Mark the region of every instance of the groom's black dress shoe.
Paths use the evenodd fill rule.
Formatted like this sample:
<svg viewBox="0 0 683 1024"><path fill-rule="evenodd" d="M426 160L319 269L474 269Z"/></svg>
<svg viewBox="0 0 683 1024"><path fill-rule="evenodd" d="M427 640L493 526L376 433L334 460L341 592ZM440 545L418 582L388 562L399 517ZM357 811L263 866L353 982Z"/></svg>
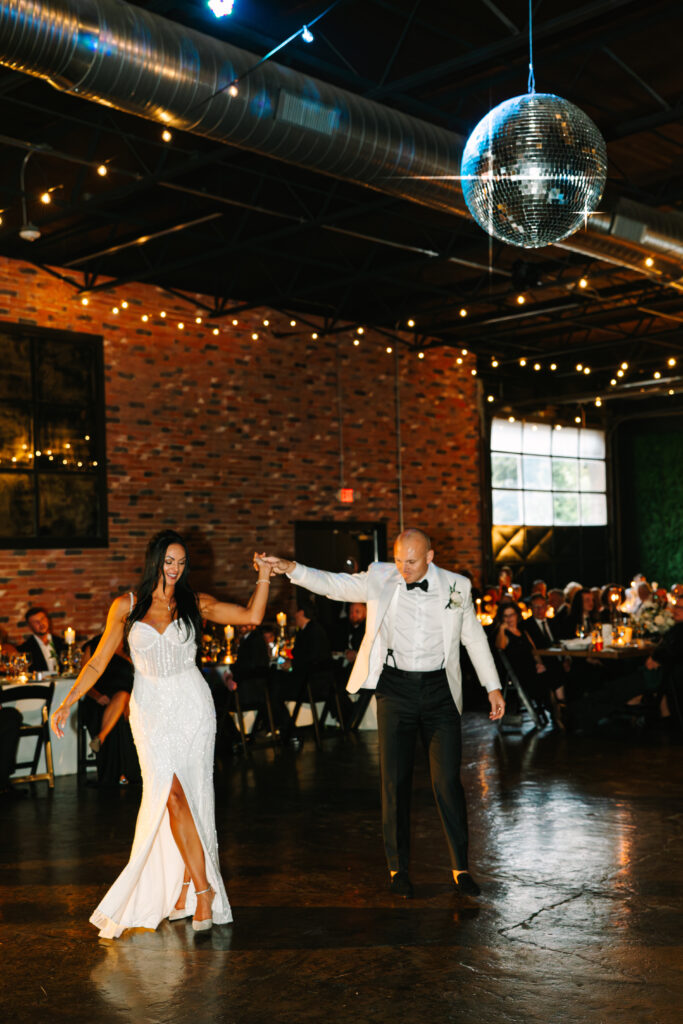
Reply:
<svg viewBox="0 0 683 1024"><path fill-rule="evenodd" d="M390 879L390 890L392 894L406 898L412 898L414 893L413 887L407 872L405 871L399 871Z"/></svg>
<svg viewBox="0 0 683 1024"><path fill-rule="evenodd" d="M455 887L458 893L471 896L480 896L481 890L479 886L468 872L461 872L454 881Z"/></svg>

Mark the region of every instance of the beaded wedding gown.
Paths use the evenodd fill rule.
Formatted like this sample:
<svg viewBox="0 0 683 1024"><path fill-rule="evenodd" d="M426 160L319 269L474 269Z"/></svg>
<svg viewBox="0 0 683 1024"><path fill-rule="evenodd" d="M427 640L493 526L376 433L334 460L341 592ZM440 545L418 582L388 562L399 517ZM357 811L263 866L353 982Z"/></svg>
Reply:
<svg viewBox="0 0 683 1024"><path fill-rule="evenodd" d="M143 789L130 860L90 918L103 938L119 937L124 929L139 927L153 929L171 912L180 894L184 870L182 858L171 833L167 803L174 774L184 790L204 851L208 883L213 889L212 919L219 924L233 920L219 866L214 808L213 761L216 722L212 695L195 662L196 644L193 636L187 637L183 624L173 620L162 634L149 624L137 621L129 632L129 645L135 672L129 717L142 771ZM196 909L195 888L190 882L186 904L188 911Z"/></svg>

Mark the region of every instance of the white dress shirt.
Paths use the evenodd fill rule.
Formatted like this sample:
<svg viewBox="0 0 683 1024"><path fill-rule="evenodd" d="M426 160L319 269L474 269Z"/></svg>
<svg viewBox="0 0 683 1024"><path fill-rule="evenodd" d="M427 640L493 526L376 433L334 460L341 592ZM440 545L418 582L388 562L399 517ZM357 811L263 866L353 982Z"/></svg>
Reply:
<svg viewBox="0 0 683 1024"><path fill-rule="evenodd" d="M434 671L444 667L445 655L440 609L441 597L435 572L430 564L424 578L428 581L429 589L425 591L417 587L409 591L405 582L401 579L381 627L382 635L388 650L393 651L393 658L388 653L387 664L403 671L418 672Z"/></svg>
<svg viewBox="0 0 683 1024"><path fill-rule="evenodd" d="M37 635L33 634L35 639L44 656L48 672L59 673L60 667L56 654L56 650L51 634L47 634L47 644Z"/></svg>

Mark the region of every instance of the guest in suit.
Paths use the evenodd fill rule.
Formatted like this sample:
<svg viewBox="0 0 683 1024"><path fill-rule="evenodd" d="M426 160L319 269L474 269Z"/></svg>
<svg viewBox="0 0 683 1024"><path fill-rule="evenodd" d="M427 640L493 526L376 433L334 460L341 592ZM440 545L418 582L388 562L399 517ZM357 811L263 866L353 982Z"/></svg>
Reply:
<svg viewBox="0 0 683 1024"><path fill-rule="evenodd" d="M359 602L353 602L349 605L348 614L348 620L345 638L344 648L345 659L348 665L352 666L355 661L365 630L367 613L366 604Z"/></svg>
<svg viewBox="0 0 683 1024"><path fill-rule="evenodd" d="M60 637L52 634L49 615L45 608L36 606L28 609L26 613L26 621L32 633L18 648L19 652L29 654L31 658L31 668L35 671L45 671L57 673L61 670L59 660L61 653L65 651L67 645Z"/></svg>
<svg viewBox="0 0 683 1024"><path fill-rule="evenodd" d="M468 838L465 796L460 778L462 685L459 659L460 641L465 645L474 667L489 696L491 720L499 720L505 711L498 674L484 633L476 617L471 597L471 584L465 577L436 567L429 537L420 529L403 530L394 543L394 564L375 562L364 573L338 574L316 570L276 556L268 559L275 573L286 573L295 584L335 600L367 603L367 627L347 686L350 692L376 687L381 777L383 836L393 894L408 898L414 893L409 874L410 836L410 804L415 744L419 731L427 748L434 794L448 845L454 880L459 892L477 896L481 890L468 871Z"/></svg>
<svg viewBox="0 0 683 1024"><path fill-rule="evenodd" d="M559 638L556 632L556 625L554 621L547 618L547 601L542 593L533 593L529 601L532 615L524 621L524 627L536 649L542 649L547 648L558 642Z"/></svg>
<svg viewBox="0 0 683 1024"><path fill-rule="evenodd" d="M292 651L292 671L294 686L298 695L302 684L309 680L312 685L314 695L326 700L329 691L330 672L332 668L331 651L327 631L316 619L314 605L308 597L302 597L295 613L295 622L297 630Z"/></svg>

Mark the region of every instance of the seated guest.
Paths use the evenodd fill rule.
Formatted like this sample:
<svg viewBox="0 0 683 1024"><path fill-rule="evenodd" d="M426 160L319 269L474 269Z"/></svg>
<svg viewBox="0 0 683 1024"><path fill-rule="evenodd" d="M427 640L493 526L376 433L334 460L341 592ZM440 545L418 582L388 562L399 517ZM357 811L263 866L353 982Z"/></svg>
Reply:
<svg viewBox="0 0 683 1024"><path fill-rule="evenodd" d="M532 614L529 618L523 620L524 628L533 645L537 650L547 648L558 642L556 634L557 625L554 619L547 619L547 603L545 597L539 593L531 595L530 602ZM548 681L558 700L564 700L564 674L561 662L557 656L542 658L543 664L549 674Z"/></svg>
<svg viewBox="0 0 683 1024"><path fill-rule="evenodd" d="M133 682L133 668L121 642L94 688L90 689L82 702L82 711L86 727L91 736L90 747L97 755L97 767L98 783L104 786L139 782L141 777L137 754L129 724L129 708ZM92 656L101 638L101 633L87 641L83 648L85 662Z"/></svg>
<svg viewBox="0 0 683 1024"><path fill-rule="evenodd" d="M19 711L13 707L0 707L0 798L13 796L15 792L10 783L10 777L14 771L17 747L19 742L22 717Z"/></svg>
<svg viewBox="0 0 683 1024"><path fill-rule="evenodd" d="M319 700L329 700L329 709L333 717L337 717L336 703L331 697L330 686L336 686L339 696L345 721L350 721L353 709L353 705L343 686L337 681L326 631L316 619L313 602L306 596L300 600L295 615L297 630L292 651L292 686L287 695L287 699L306 698L305 683L310 683L314 699Z"/></svg>
<svg viewBox="0 0 683 1024"><path fill-rule="evenodd" d="M545 677L547 672L541 660L536 654L534 646L524 628L524 620L518 605L505 603L500 607L493 624L496 649L504 653L513 671L528 694L536 702L542 705L549 704L548 693L548 681Z"/></svg>
<svg viewBox="0 0 683 1024"><path fill-rule="evenodd" d="M547 601L548 607L552 609L553 613L553 618L556 618L560 609L564 606L564 594L562 590L558 588L551 588L547 594Z"/></svg>
<svg viewBox="0 0 683 1024"><path fill-rule="evenodd" d="M532 590L532 594L539 594L543 596L543 597L547 597L548 590L546 581L541 579L537 579L533 581Z"/></svg>
<svg viewBox="0 0 683 1024"><path fill-rule="evenodd" d="M19 652L30 655L31 661L31 668L35 671L45 671L56 673L60 671L59 657L61 653L65 651L67 645L60 637L52 634L49 615L45 608L38 606L27 609L26 620L32 634L18 648Z"/></svg>
<svg viewBox="0 0 683 1024"><path fill-rule="evenodd" d="M16 647L10 643L6 631L0 626L0 655L10 655L18 653Z"/></svg>
<svg viewBox="0 0 683 1024"><path fill-rule="evenodd" d="M567 706L566 713L566 723L569 728L590 730L602 721L622 712L627 704L639 704L644 697L660 689L663 681L662 672L683 664L683 597L679 597L673 607L674 624L642 666L635 671L609 680L600 688Z"/></svg>
<svg viewBox="0 0 683 1024"><path fill-rule="evenodd" d="M594 626L593 613L593 595L589 589L580 587L574 590L570 608L567 615L558 618L556 635L561 639L567 639L579 636L590 636Z"/></svg>
<svg viewBox="0 0 683 1024"><path fill-rule="evenodd" d="M349 604L348 615L348 623L346 633L344 648L345 659L348 666L352 666L354 662L365 632L367 610L364 603L357 602Z"/></svg>

